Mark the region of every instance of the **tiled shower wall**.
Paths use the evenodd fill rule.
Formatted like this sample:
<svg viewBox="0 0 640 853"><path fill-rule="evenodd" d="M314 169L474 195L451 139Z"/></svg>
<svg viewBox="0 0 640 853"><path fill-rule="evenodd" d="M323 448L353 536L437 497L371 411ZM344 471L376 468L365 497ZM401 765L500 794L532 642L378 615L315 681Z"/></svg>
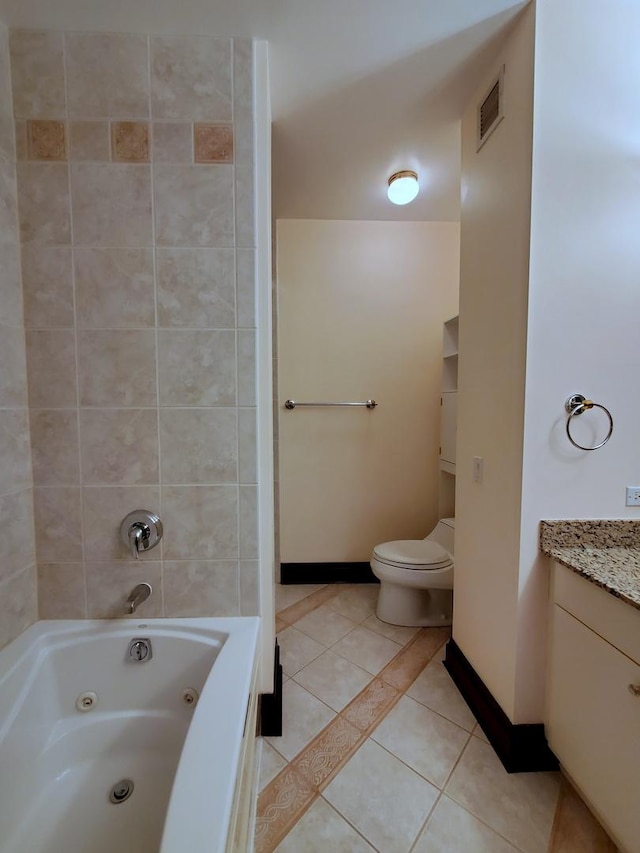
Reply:
<svg viewBox="0 0 640 853"><path fill-rule="evenodd" d="M20 244L18 228L15 155L10 80L8 35L6 29L0 26L0 647L4 646L36 619L37 609L32 485L23 314L20 274Z"/></svg>
<svg viewBox="0 0 640 853"><path fill-rule="evenodd" d="M148 37L143 35L15 31L10 36L18 157L18 183L33 462L40 617L66 618L119 616L131 587L146 580L155 588L139 615L181 616L255 614L258 610L253 174L252 42L201 37ZM158 512L164 524L164 540L136 563L118 538L121 519L136 507Z"/></svg>

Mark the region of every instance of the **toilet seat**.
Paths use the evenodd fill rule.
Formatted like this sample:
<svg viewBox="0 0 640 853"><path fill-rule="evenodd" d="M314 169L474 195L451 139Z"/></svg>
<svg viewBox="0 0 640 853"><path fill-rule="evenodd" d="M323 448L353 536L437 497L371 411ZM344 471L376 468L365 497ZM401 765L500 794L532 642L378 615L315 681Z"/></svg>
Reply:
<svg viewBox="0 0 640 853"><path fill-rule="evenodd" d="M451 555L437 543L428 539L423 540L399 540L380 544L374 548L374 558L387 565L415 571L429 571L447 568L453 565Z"/></svg>

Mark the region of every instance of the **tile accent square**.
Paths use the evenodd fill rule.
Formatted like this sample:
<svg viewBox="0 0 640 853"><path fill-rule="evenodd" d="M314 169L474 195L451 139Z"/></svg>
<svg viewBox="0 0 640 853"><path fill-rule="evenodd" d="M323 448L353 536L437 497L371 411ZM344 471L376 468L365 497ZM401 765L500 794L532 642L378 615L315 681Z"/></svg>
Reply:
<svg viewBox="0 0 640 853"><path fill-rule="evenodd" d="M63 161L67 160L66 135L66 130L64 121L46 120L27 120L28 155L30 160Z"/></svg>
<svg viewBox="0 0 640 853"><path fill-rule="evenodd" d="M324 797L378 850L383 850L387 853L407 853L438 796L437 789L371 740L367 740L324 791Z"/></svg>
<svg viewBox="0 0 640 853"><path fill-rule="evenodd" d="M194 123L194 150L196 163L233 163L233 125L210 124L204 123Z"/></svg>
<svg viewBox="0 0 640 853"><path fill-rule="evenodd" d="M117 162L149 162L149 125L145 122L111 122L111 141L112 159Z"/></svg>

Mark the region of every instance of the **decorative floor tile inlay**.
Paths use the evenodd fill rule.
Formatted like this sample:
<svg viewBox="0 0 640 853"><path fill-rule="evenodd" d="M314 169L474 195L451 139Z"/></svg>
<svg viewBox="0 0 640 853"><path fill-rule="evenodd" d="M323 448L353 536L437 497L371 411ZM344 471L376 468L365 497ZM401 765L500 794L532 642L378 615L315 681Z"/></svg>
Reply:
<svg viewBox="0 0 640 853"><path fill-rule="evenodd" d="M28 158L32 160L57 161L63 161L67 160L66 145L66 131L64 122L51 120L28 120L27 125Z"/></svg>
<svg viewBox="0 0 640 853"><path fill-rule="evenodd" d="M194 139L195 161L199 163L233 163L233 130L231 125L221 124L195 123L194 128Z"/></svg>
<svg viewBox="0 0 640 853"><path fill-rule="evenodd" d="M299 755L294 762L294 766L307 781L319 789L326 785L335 774L343 765L360 743L364 736L356 727L342 718L338 717L327 726Z"/></svg>
<svg viewBox="0 0 640 853"><path fill-rule="evenodd" d="M306 809L311 805L318 793L295 769L288 765L265 789L258 799L258 815L256 823L255 853L266 853L273 850Z"/></svg>
<svg viewBox="0 0 640 853"><path fill-rule="evenodd" d="M349 704L342 713L344 717L364 732L370 729L377 724L378 720L388 712L401 695L398 690L376 678Z"/></svg>
<svg viewBox="0 0 640 853"><path fill-rule="evenodd" d="M149 125L145 122L124 122L113 122L111 126L112 152L113 160L119 162L149 162Z"/></svg>

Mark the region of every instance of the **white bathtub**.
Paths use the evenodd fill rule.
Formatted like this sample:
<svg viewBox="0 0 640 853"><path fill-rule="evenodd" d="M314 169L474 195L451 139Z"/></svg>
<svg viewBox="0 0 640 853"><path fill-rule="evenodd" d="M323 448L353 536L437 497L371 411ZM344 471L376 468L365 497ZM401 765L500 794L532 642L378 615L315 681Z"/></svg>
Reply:
<svg viewBox="0 0 640 853"><path fill-rule="evenodd" d="M229 837L249 699L253 692L259 620L255 618L204 618L95 621L41 621L0 652L0 852L8 853L221 853L234 845ZM153 658L143 663L128 660L129 641L137 637L151 640ZM126 778L135 784L128 800L113 804L109 798L112 786ZM84 699L90 710L77 710L78 696L94 692L98 700ZM200 694L196 703L187 704L183 693L192 688Z"/></svg>

